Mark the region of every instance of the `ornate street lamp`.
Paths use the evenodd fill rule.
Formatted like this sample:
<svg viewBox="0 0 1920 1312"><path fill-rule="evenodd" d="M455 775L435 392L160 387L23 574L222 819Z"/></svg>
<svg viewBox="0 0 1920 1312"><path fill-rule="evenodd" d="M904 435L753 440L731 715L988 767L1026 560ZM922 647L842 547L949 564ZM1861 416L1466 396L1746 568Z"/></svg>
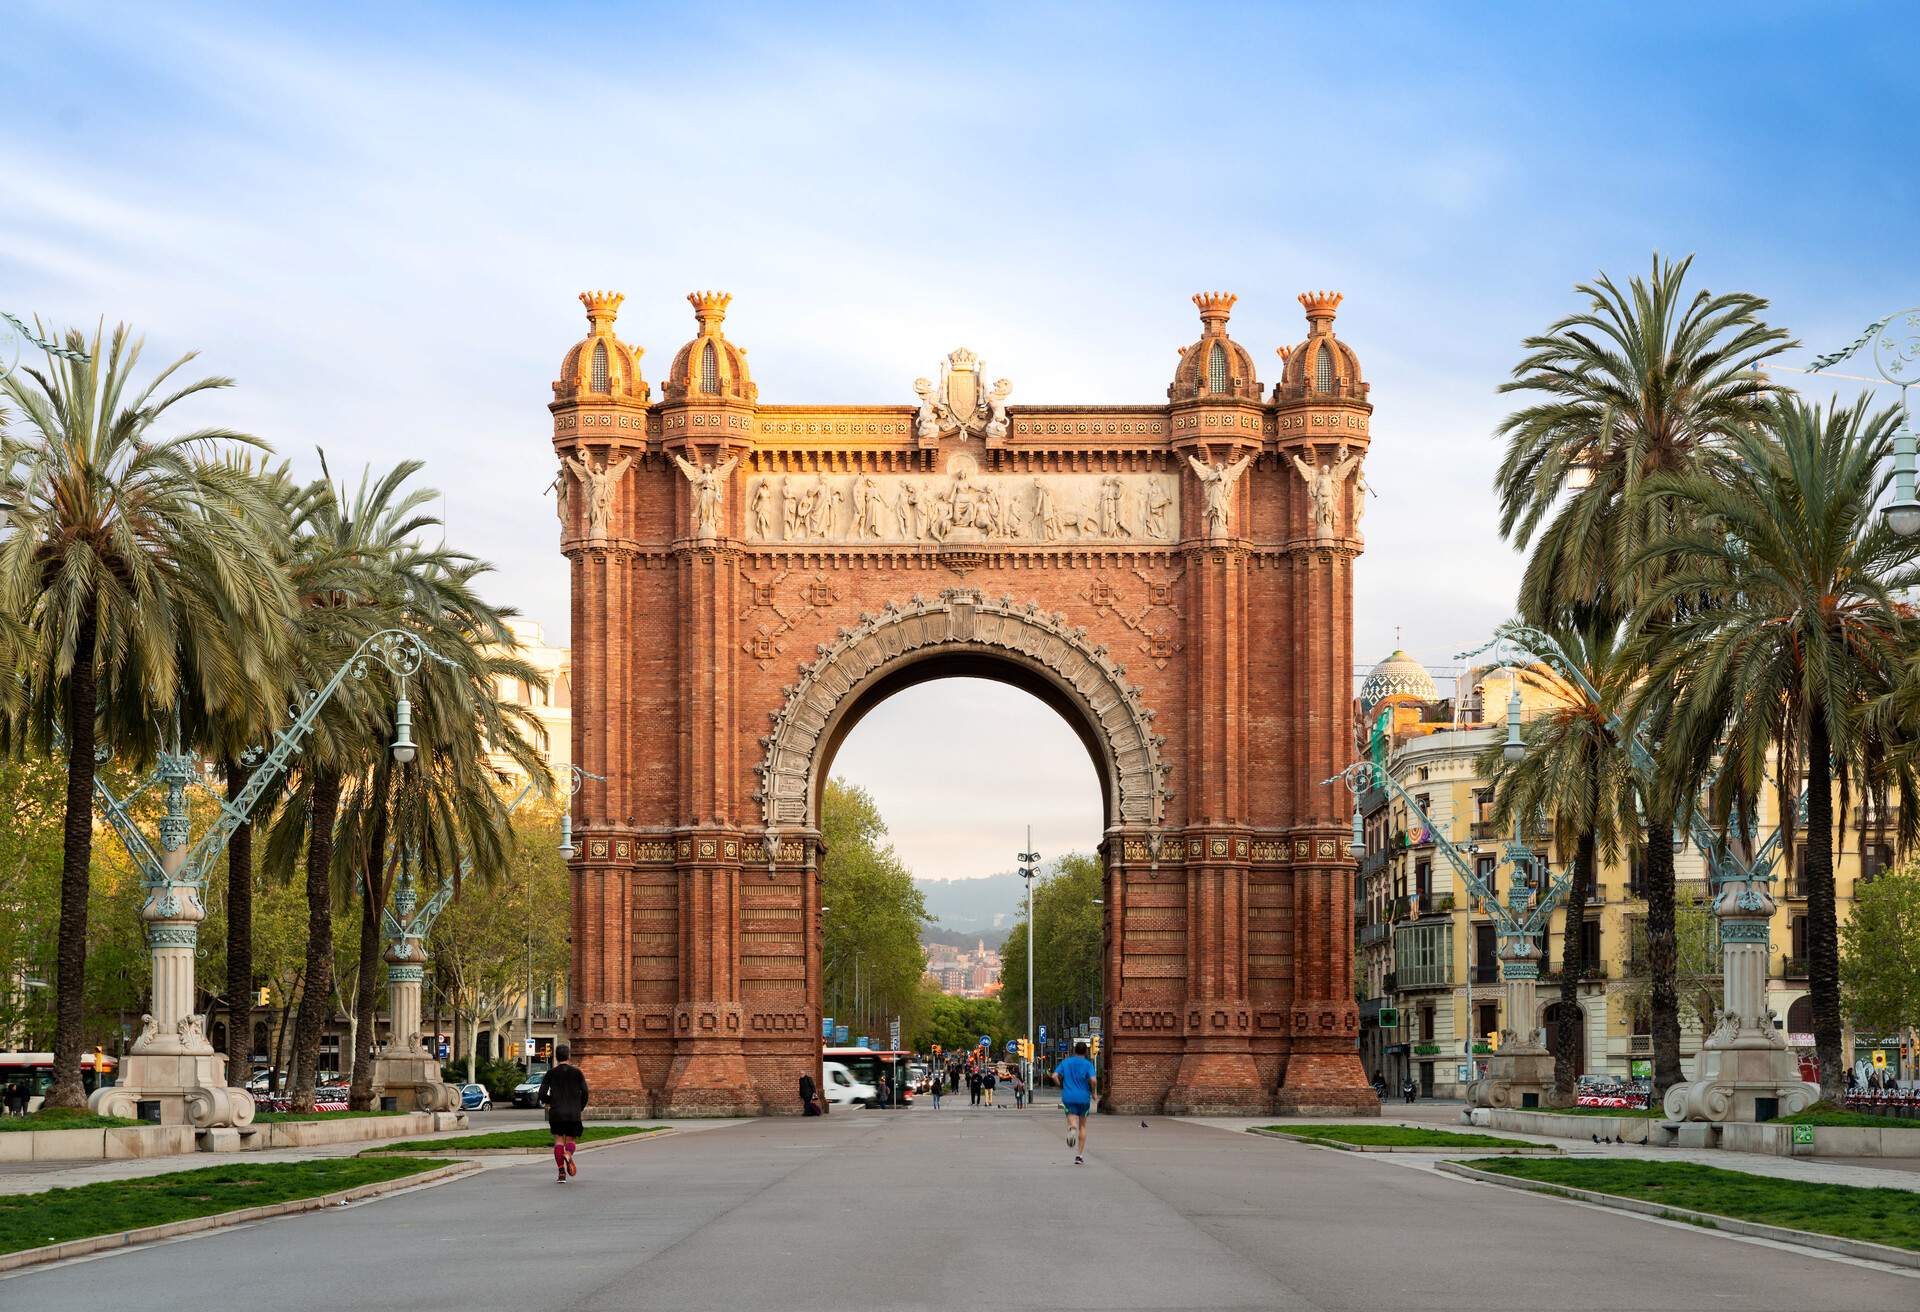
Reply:
<svg viewBox="0 0 1920 1312"><path fill-rule="evenodd" d="M1026 884L1028 908L1027 963L1027 997L1026 1052L1030 1052L1031 1039L1034 1032L1034 945L1036 926L1034 915L1033 882L1039 873L1040 854L1036 851L1026 850L1017 855L1021 864L1018 873ZM1022 1053L1027 1089L1031 1092L1033 1074L1031 1058ZM1026 848L1031 849L1031 827L1027 826Z"/></svg>
<svg viewBox="0 0 1920 1312"><path fill-rule="evenodd" d="M1920 532L1920 499L1916 499L1916 438L1906 391L1920 381L1920 306L1888 315L1872 324L1848 346L1810 361L1806 373L1823 373L1872 344L1875 367L1882 380L1900 390L1900 421L1894 435L1894 497L1881 511L1889 528L1900 537L1911 537Z"/></svg>
<svg viewBox="0 0 1920 1312"><path fill-rule="evenodd" d="M561 819L562 831L558 850L563 859L572 859L577 850L572 838L571 799L581 790L585 777L604 782L607 777L587 771L577 764L571 766L568 794L568 802Z"/></svg>
<svg viewBox="0 0 1920 1312"><path fill-rule="evenodd" d="M96 1114L135 1117L141 1102L158 1102L163 1123L189 1122L201 1129L249 1125L255 1112L250 1093L228 1085L223 1056L215 1053L194 1010L197 931L206 914L202 898L212 867L237 829L283 775L317 725L320 714L349 678L364 679L376 660L400 682L393 758L402 764L415 758L404 682L429 658L451 666L408 629L387 629L367 637L319 691L301 700L293 722L279 733L264 756L256 749L241 759L252 769L245 786L232 802L216 795L220 812L211 827L189 848L188 787L207 788L200 758L184 748L176 716L169 750L160 751L153 774L125 799L117 798L96 774L95 798L140 872L146 898L141 912L152 957L152 1007L115 1084L95 1091L88 1104ZM132 808L140 796L157 783L166 792L157 850L133 821Z"/></svg>

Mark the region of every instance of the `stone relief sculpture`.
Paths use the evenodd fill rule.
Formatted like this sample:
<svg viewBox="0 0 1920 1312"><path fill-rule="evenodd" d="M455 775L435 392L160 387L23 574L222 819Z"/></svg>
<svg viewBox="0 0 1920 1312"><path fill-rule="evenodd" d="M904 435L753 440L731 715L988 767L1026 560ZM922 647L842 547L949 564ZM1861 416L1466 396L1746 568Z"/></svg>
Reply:
<svg viewBox="0 0 1920 1312"><path fill-rule="evenodd" d="M988 397L989 418L985 428L986 436L991 439L1003 438L1009 430L1006 411L1006 401L1011 391L1011 382L1003 378L997 380Z"/></svg>
<svg viewBox="0 0 1920 1312"><path fill-rule="evenodd" d="M946 433L956 432L1002 437L1009 431L1005 403L1013 387L1008 379L997 379L991 392L983 393L980 384L980 360L971 350L961 347L951 352L943 362L939 384L923 377L914 381L914 390L920 401L915 420L916 438L929 442Z"/></svg>
<svg viewBox="0 0 1920 1312"><path fill-rule="evenodd" d="M571 509L569 492L571 476L563 458L562 467L552 486L556 499L556 512L563 531L569 526L569 518Z"/></svg>
<svg viewBox="0 0 1920 1312"><path fill-rule="evenodd" d="M693 464L676 453L671 453L675 463L693 486L695 502L695 518L698 536L704 539L716 537L719 529L723 484L737 463L737 457L730 457L718 466Z"/></svg>
<svg viewBox="0 0 1920 1312"><path fill-rule="evenodd" d="M1356 539L1362 539L1361 526L1366 507L1366 499L1371 489L1362 471L1356 468L1353 476L1350 536Z"/></svg>
<svg viewBox="0 0 1920 1312"><path fill-rule="evenodd" d="M1179 535L1177 487L1172 474L982 474L972 455L956 453L944 475L849 474L755 475L746 488L749 539L765 544L910 544L1007 543L1116 545L1170 543Z"/></svg>
<svg viewBox="0 0 1920 1312"><path fill-rule="evenodd" d="M1321 466L1308 465L1297 453L1290 458L1307 485L1314 514L1316 538L1332 538L1338 530L1338 505L1341 488L1346 478L1359 464L1359 456L1348 456L1348 447L1343 443L1339 447L1333 464ZM1359 514L1356 501L1356 521Z"/></svg>
<svg viewBox="0 0 1920 1312"><path fill-rule="evenodd" d="M1225 537L1230 530L1231 494L1238 480L1253 459L1250 453L1227 466L1216 466L1189 454L1188 459L1202 485L1205 502L1205 513L1209 538Z"/></svg>
<svg viewBox="0 0 1920 1312"><path fill-rule="evenodd" d="M940 430L940 418L934 383L925 377L914 380L914 389L921 401L916 415L915 426L916 437L924 441L932 441L938 437Z"/></svg>
<svg viewBox="0 0 1920 1312"><path fill-rule="evenodd" d="M563 459L567 467L586 488L588 497L589 536L602 539L606 536L611 504L617 481L632 462L632 456L623 456L596 469L588 462L570 454Z"/></svg>

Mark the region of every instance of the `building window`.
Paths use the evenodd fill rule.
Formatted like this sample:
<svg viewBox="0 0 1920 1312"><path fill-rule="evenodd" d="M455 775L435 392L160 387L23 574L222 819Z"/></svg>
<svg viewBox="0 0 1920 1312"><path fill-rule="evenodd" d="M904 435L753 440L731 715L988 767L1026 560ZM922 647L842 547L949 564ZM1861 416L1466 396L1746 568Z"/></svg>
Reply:
<svg viewBox="0 0 1920 1312"><path fill-rule="evenodd" d="M1422 859L1415 865L1415 893L1421 902L1423 910L1431 908L1431 861Z"/></svg>
<svg viewBox="0 0 1920 1312"><path fill-rule="evenodd" d="M1490 856L1479 856L1476 862L1477 874L1491 897L1498 898L1498 886L1497 877L1498 867L1497 858Z"/></svg>
<svg viewBox="0 0 1920 1312"><path fill-rule="evenodd" d="M1436 1017L1435 1008L1431 1006L1425 1006L1420 1009L1419 1018L1419 1033L1420 1041L1430 1043L1435 1040L1435 1029Z"/></svg>
<svg viewBox="0 0 1920 1312"><path fill-rule="evenodd" d="M1883 842L1869 842L1864 847L1861 859L1861 881L1870 882L1890 868L1893 863L1893 850L1890 844Z"/></svg>
<svg viewBox="0 0 1920 1312"><path fill-rule="evenodd" d="M1216 342L1211 347L1208 364L1208 391L1215 393L1226 393L1229 389L1229 379L1226 353L1222 344Z"/></svg>
<svg viewBox="0 0 1920 1312"><path fill-rule="evenodd" d="M1807 955L1807 916L1802 913L1793 916L1790 922L1790 955L1795 958L1804 959Z"/></svg>
<svg viewBox="0 0 1920 1312"><path fill-rule="evenodd" d="M1473 983L1494 983L1498 978L1497 937L1494 925L1490 922L1481 922L1474 925L1474 946Z"/></svg>
<svg viewBox="0 0 1920 1312"><path fill-rule="evenodd" d="M1585 919L1582 924L1582 946L1585 963L1585 970L1590 974L1597 974L1602 966L1601 949L1601 925L1597 919Z"/></svg>
<svg viewBox="0 0 1920 1312"><path fill-rule="evenodd" d="M717 394L720 390L719 386L717 354L712 343L707 342L702 353L700 376L700 392L707 394Z"/></svg>
<svg viewBox="0 0 1920 1312"><path fill-rule="evenodd" d="M1317 353L1315 371L1315 391L1322 393L1329 393L1333 390L1334 378L1332 352L1330 346L1322 345Z"/></svg>
<svg viewBox="0 0 1920 1312"><path fill-rule="evenodd" d="M1447 920L1403 925L1395 931L1395 959L1396 981L1399 988L1440 987L1451 983L1451 923Z"/></svg>
<svg viewBox="0 0 1920 1312"><path fill-rule="evenodd" d="M1498 1004L1492 1002L1478 1004L1476 1036L1482 1042L1498 1032Z"/></svg>
<svg viewBox="0 0 1920 1312"><path fill-rule="evenodd" d="M595 343L592 359L592 391L605 394L610 391L608 356L605 342Z"/></svg>

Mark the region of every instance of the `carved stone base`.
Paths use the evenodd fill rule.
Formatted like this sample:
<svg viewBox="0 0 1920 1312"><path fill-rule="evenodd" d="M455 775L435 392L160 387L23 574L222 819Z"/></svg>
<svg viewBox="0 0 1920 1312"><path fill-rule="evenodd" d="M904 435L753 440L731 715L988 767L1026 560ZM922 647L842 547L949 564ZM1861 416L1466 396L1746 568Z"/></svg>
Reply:
<svg viewBox="0 0 1920 1312"><path fill-rule="evenodd" d="M394 1097L399 1111L453 1112L461 1108L460 1089L442 1081L439 1064L423 1051L383 1050L377 1052L374 1079L376 1095Z"/></svg>
<svg viewBox="0 0 1920 1312"><path fill-rule="evenodd" d="M1543 1049L1506 1049L1488 1059L1488 1075L1472 1082L1469 1088L1469 1100L1473 1106L1507 1109L1530 1106L1548 1107L1554 1085L1554 1058Z"/></svg>
<svg viewBox="0 0 1920 1312"><path fill-rule="evenodd" d="M1700 1053L1697 1079L1668 1089L1664 1104L1667 1115L1674 1120L1717 1122L1754 1122L1757 1118L1756 1099L1774 1099L1776 1115L1789 1115L1805 1109L1820 1098L1819 1086L1800 1079L1797 1059L1791 1051L1762 1040L1750 1040L1737 1047L1705 1048Z"/></svg>
<svg viewBox="0 0 1920 1312"><path fill-rule="evenodd" d="M729 1052L696 1052L676 1057L661 1094L659 1115L670 1117L710 1117L757 1116L763 1112L762 1100L747 1071L744 1055L737 1050Z"/></svg>
<svg viewBox="0 0 1920 1312"><path fill-rule="evenodd" d="M1271 1096L1272 1110L1281 1115L1349 1115L1376 1116L1380 1114L1380 1100L1368 1081L1357 1053L1349 1051L1334 1052L1296 1052L1288 1057L1281 1085Z"/></svg>
<svg viewBox="0 0 1920 1312"><path fill-rule="evenodd" d="M135 1053L124 1059L118 1084L96 1090L89 1098L88 1108L98 1115L137 1118L140 1102L159 1102L161 1124L190 1124L199 1129L251 1125L256 1111L252 1096L244 1090L227 1086L224 1055L209 1052Z"/></svg>

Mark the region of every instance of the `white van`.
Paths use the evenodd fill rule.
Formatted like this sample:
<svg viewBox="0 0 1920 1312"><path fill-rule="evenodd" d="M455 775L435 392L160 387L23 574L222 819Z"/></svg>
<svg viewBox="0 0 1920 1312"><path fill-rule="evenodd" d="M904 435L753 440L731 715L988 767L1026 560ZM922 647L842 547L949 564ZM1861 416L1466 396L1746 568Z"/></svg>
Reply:
<svg viewBox="0 0 1920 1312"><path fill-rule="evenodd" d="M863 1105L878 1097L878 1090L875 1086L858 1081L847 1066L838 1062L828 1061L823 1063L822 1086L827 1103L836 1106Z"/></svg>

